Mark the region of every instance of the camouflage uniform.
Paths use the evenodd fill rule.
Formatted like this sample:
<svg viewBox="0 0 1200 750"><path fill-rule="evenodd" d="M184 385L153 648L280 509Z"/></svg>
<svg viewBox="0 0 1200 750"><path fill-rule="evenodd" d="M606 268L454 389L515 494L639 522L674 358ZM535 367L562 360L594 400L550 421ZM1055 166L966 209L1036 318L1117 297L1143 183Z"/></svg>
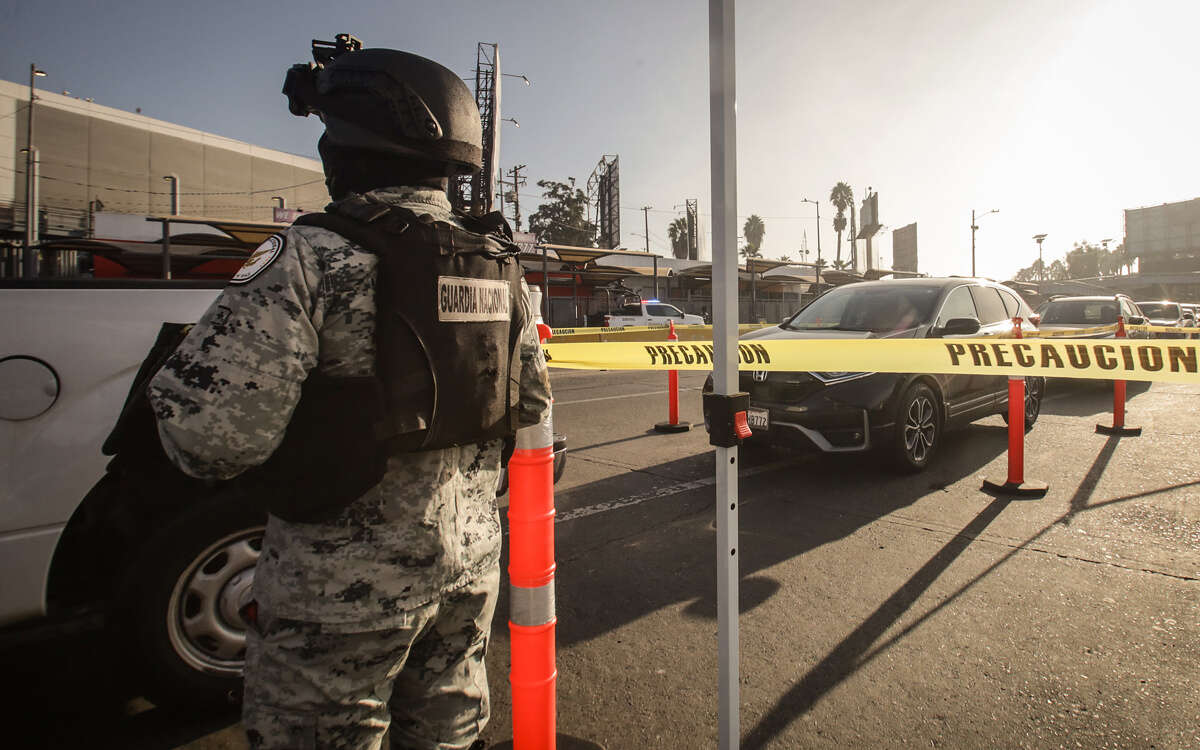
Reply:
<svg viewBox="0 0 1200 750"><path fill-rule="evenodd" d="M375 748L390 724L393 747L466 748L490 718L484 657L498 586L501 537L495 494L500 467L501 441L391 456L384 479L328 523L300 524L269 517L254 584L260 628L248 636L244 721L253 747ZM326 229L298 225L287 230L283 250L248 283L227 286L149 388L166 453L187 473L200 478L227 479L265 461L279 444L310 368L334 377L372 374L374 366L375 256ZM549 406L550 394L545 362L532 321L522 335L520 423L535 424ZM457 225L443 192L427 188L389 188L371 192L371 196Z"/></svg>

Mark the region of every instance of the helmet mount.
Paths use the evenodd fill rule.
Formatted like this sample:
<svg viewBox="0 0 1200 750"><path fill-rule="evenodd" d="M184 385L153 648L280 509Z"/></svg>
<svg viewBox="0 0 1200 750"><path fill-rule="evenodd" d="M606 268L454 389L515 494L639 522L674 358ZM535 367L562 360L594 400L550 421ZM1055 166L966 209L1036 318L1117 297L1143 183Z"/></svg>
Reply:
<svg viewBox="0 0 1200 750"><path fill-rule="evenodd" d="M283 88L290 112L299 117L315 114L325 123L328 142L346 147L450 165L456 173L469 174L480 169L482 158L482 133L478 109L467 86L454 72L435 62L410 53L382 48L363 49L361 41L350 34L338 34L334 41L312 40L313 63L295 64L288 70Z"/></svg>

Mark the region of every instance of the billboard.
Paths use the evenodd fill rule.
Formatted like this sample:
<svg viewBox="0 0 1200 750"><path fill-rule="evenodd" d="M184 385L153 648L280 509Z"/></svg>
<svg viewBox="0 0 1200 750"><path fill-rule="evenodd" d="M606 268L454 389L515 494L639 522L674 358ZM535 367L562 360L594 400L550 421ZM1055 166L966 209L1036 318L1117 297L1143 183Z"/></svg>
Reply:
<svg viewBox="0 0 1200 750"><path fill-rule="evenodd" d="M915 222L892 231L892 251L893 259L892 268L896 271L904 271L914 273L918 272L917 227Z"/></svg>
<svg viewBox="0 0 1200 750"><path fill-rule="evenodd" d="M599 234L598 243L601 248L616 248L620 246L619 170L618 157L614 156L605 166L599 177L598 194Z"/></svg>
<svg viewBox="0 0 1200 750"><path fill-rule="evenodd" d="M878 208L878 193L869 192L867 197L863 199L859 213L859 231L855 239L867 239L876 233L880 227Z"/></svg>
<svg viewBox="0 0 1200 750"><path fill-rule="evenodd" d="M1125 247L1130 256L1139 258L1139 272L1200 271L1200 198L1191 200L1142 208L1125 210Z"/></svg>

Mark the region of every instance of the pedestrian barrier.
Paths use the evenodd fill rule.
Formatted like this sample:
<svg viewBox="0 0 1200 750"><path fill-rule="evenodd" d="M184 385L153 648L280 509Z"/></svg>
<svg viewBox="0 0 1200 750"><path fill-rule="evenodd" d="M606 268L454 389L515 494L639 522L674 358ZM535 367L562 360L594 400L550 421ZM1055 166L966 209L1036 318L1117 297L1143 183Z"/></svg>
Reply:
<svg viewBox="0 0 1200 750"><path fill-rule="evenodd" d="M826 371L1011 375L1016 374L1066 378L1198 383L1198 346L1195 342L1154 340L1078 339L1023 340L988 338L949 339L787 340L751 340L738 343L739 369L765 371ZM713 365L714 346L706 342L627 342L549 343L543 347L550 367L581 369L710 371Z"/></svg>
<svg viewBox="0 0 1200 750"><path fill-rule="evenodd" d="M1078 329L1043 331L1030 332L1027 337L1030 338L1050 338L1063 337L1067 338L1082 337L1088 337L1108 333L1113 333L1118 329L1116 324Z"/></svg>
<svg viewBox="0 0 1200 750"><path fill-rule="evenodd" d="M1000 495L1032 498L1043 497L1049 489L1047 483L1037 480L1027 480L1024 475L1024 447L1025 423L1026 380L1024 376L1010 376L1008 380L1008 433L1007 476L1004 482L988 479L983 480L983 489ZM1022 319L1018 317L1013 319L1013 339L1022 339Z"/></svg>
<svg viewBox="0 0 1200 750"><path fill-rule="evenodd" d="M671 324L647 326L573 328L553 329L554 338L560 341L586 342L665 340ZM712 325L681 325L674 328L682 340L711 340L712 332ZM766 327L762 324L740 324L738 333L744 333Z"/></svg>
<svg viewBox="0 0 1200 750"><path fill-rule="evenodd" d="M1101 425L1096 425L1096 433L1121 436L1137 436L1141 434L1141 428L1125 426L1126 382L1123 380L1113 380L1113 420L1111 426ZM1123 317L1119 317L1115 337L1121 339L1126 338L1126 330Z"/></svg>
<svg viewBox="0 0 1200 750"><path fill-rule="evenodd" d="M552 412L548 410L541 423L518 430L515 449L508 463L509 485L509 552L511 667L513 746L520 749L552 750L556 744L556 684L555 645L556 623L554 591L555 565L554 555L553 442ZM544 343L550 330L539 324L539 333Z"/></svg>
<svg viewBox="0 0 1200 750"><path fill-rule="evenodd" d="M1153 333L1173 334L1182 338L1187 337L1196 333L1196 329L1183 328L1175 326L1162 326L1146 324L1130 325L1126 326L1126 331L1139 331Z"/></svg>
<svg viewBox="0 0 1200 750"><path fill-rule="evenodd" d="M668 421L656 423L653 427L655 431L663 433L678 433L690 430L691 424L687 422L680 422L678 416L678 370L669 370L668 375ZM670 341L677 341L678 337L673 323L671 323L668 339Z"/></svg>
<svg viewBox="0 0 1200 750"><path fill-rule="evenodd" d="M507 467L509 478L509 522L510 642L513 740L495 747L509 746L515 750L603 750L600 746L585 740L556 733L556 642L554 523L556 513L554 505L553 433L552 412L548 410L540 424L518 430L515 449ZM552 336L551 329L539 322L537 331L543 343Z"/></svg>

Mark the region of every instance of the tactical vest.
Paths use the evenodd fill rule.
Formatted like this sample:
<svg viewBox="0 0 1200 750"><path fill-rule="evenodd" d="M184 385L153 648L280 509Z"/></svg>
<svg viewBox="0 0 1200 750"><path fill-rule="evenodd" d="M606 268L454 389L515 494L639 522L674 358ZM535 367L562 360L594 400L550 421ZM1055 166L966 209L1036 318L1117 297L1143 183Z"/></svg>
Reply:
<svg viewBox="0 0 1200 750"><path fill-rule="evenodd" d="M295 224L322 227L340 235L378 257L376 291L376 370L386 407L376 429L376 437L388 443L391 451L428 450L512 436L516 432L520 369L520 336L527 321L520 295L522 272L506 223L498 213L480 218L458 215L466 230L359 194L330 205L326 213L302 215Z"/></svg>
<svg viewBox="0 0 1200 750"><path fill-rule="evenodd" d="M242 476L273 514L292 522L316 522L333 519L345 507L383 479L389 455L513 437L517 428L520 369L520 337L527 321L520 296L522 272L507 224L498 213L482 217L457 216L468 230L420 216L410 210L356 195L328 206L326 213L302 215L295 223L329 229L376 256L376 376L335 378L311 371L280 446L266 463Z"/></svg>

